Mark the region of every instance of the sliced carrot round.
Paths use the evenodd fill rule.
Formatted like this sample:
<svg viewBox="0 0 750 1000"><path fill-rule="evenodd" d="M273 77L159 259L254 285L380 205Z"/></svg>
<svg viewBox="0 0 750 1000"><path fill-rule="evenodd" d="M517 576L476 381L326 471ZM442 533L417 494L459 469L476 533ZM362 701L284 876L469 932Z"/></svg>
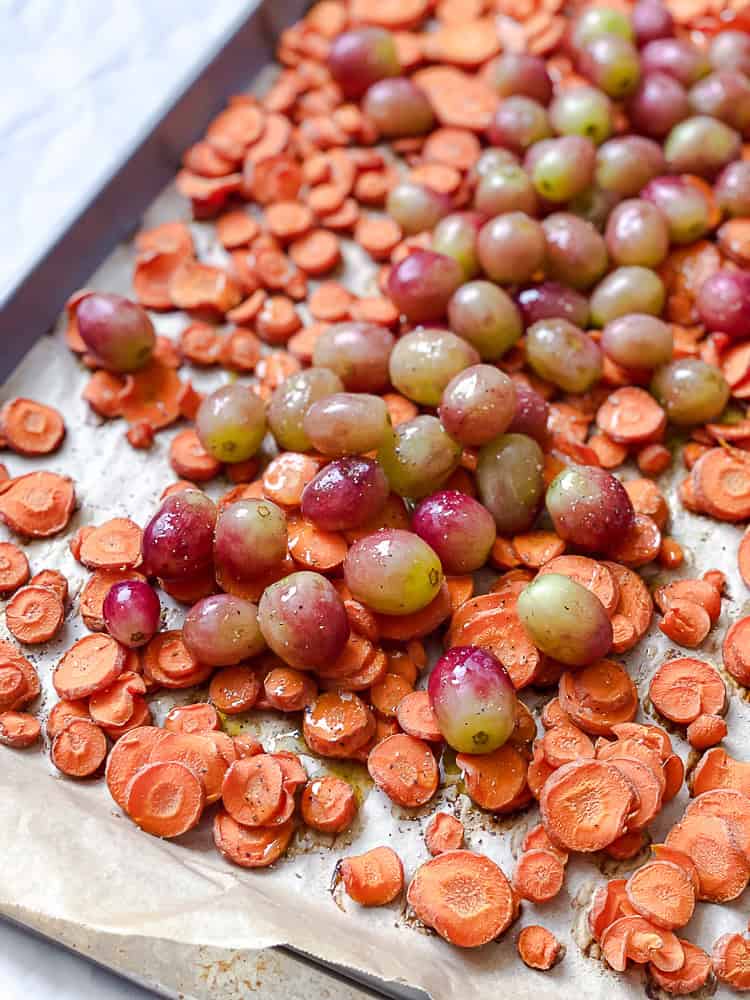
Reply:
<svg viewBox="0 0 750 1000"><path fill-rule="evenodd" d="M196 826L200 819L205 805L204 789L198 777L184 764L175 761L147 763L135 773L128 784L126 794L126 812L140 828L154 836L169 838L180 836Z"/></svg>
<svg viewBox="0 0 750 1000"><path fill-rule="evenodd" d="M407 901L421 921L450 943L463 948L479 947L495 939L509 927L516 914L516 906L511 886L502 870L490 858L465 850L446 852L421 865L417 870L408 888Z"/></svg>
<svg viewBox="0 0 750 1000"><path fill-rule="evenodd" d="M73 700L93 694L110 686L122 672L125 662L125 650L117 641L106 635L90 635L76 642L63 656L53 674L53 683L57 692L60 697Z"/></svg>
<svg viewBox="0 0 750 1000"><path fill-rule="evenodd" d="M180 630L169 630L156 634L144 648L143 663L144 674L150 680L170 689L180 689L192 686L207 680L213 672L212 668L197 661L190 652L184 642Z"/></svg>
<svg viewBox="0 0 750 1000"><path fill-rule="evenodd" d="M613 733L613 725L633 721L638 707L638 697L635 685L625 670L614 661L600 660L574 673L566 672L560 677L559 698L562 709L579 728L591 735L609 736Z"/></svg>
<svg viewBox="0 0 750 1000"><path fill-rule="evenodd" d="M169 455L169 461L176 475L198 483L206 482L217 476L221 470L221 463L205 450L194 428L187 428L175 435L170 444Z"/></svg>
<svg viewBox="0 0 750 1000"><path fill-rule="evenodd" d="M443 738L427 692L423 691L412 691L404 696L399 702L396 713L397 720L402 730L408 734L430 742L440 742Z"/></svg>
<svg viewBox="0 0 750 1000"><path fill-rule="evenodd" d="M726 690L720 675L711 665L693 658L680 658L666 661L659 667L653 676L649 686L649 696L654 706L660 714L678 724L687 725L703 714L723 715L726 702Z"/></svg>
<svg viewBox="0 0 750 1000"><path fill-rule="evenodd" d="M83 699L73 701L62 699L54 705L50 711L46 724L46 733L51 741L64 729L68 722L77 718L90 719L87 702Z"/></svg>
<svg viewBox="0 0 750 1000"><path fill-rule="evenodd" d="M617 606L620 595L619 585L608 564L587 557L574 555L561 555L548 561L540 568L540 575L551 573L567 576L588 589L598 598L608 613L613 614Z"/></svg>
<svg viewBox="0 0 750 1000"><path fill-rule="evenodd" d="M697 870L700 885L698 899L714 902L726 902L737 898L744 890L750 877L750 862L736 844L728 824L718 816L700 815L684 815L682 820L670 830L665 842L666 846L680 850L691 858Z"/></svg>
<svg viewBox="0 0 750 1000"><path fill-rule="evenodd" d="M304 739L312 751L323 756L348 758L367 744L375 734L375 717L370 709L354 692L333 691L321 694L312 705L306 707L303 724Z"/></svg>
<svg viewBox="0 0 750 1000"><path fill-rule="evenodd" d="M240 825L227 811L219 810L215 816L213 830L214 841L219 852L233 863L244 868L259 868L271 866L286 852L295 830L294 820L290 819L282 825L264 828L250 828Z"/></svg>
<svg viewBox="0 0 750 1000"><path fill-rule="evenodd" d="M97 773L105 760L107 753L107 742L103 730L92 721L83 719L72 719L52 741L51 758L54 765L63 773L71 777L86 778Z"/></svg>
<svg viewBox="0 0 750 1000"><path fill-rule="evenodd" d="M127 798L126 793L129 782L138 770L149 762L152 750L166 737L168 731L152 726L145 726L132 730L116 742L108 758L105 776L110 793L115 802L125 811Z"/></svg>
<svg viewBox="0 0 750 1000"><path fill-rule="evenodd" d="M678 938L670 931L657 927L639 915L620 917L604 930L601 940L602 953L608 964L617 971L625 971L628 959L640 964L652 963L655 967L668 972L677 971L684 963L684 954Z"/></svg>
<svg viewBox="0 0 750 1000"><path fill-rule="evenodd" d="M220 726L220 721L216 710L212 705L205 703L196 703L190 705L174 706L166 716L164 722L164 728L172 732L187 733L203 733L207 731L218 730Z"/></svg>
<svg viewBox="0 0 750 1000"><path fill-rule="evenodd" d="M283 773L278 762L269 755L264 754L236 761L227 771L222 786L222 796L225 808L235 820L245 826L255 827L266 825L279 810L282 804L283 786Z"/></svg>
<svg viewBox="0 0 750 1000"><path fill-rule="evenodd" d="M265 677L263 683L263 689L267 700L272 707L283 712L299 712L314 701L319 691L313 677L303 672L290 667L281 666L271 670Z"/></svg>
<svg viewBox="0 0 750 1000"><path fill-rule="evenodd" d="M41 727L39 721L33 716L27 713L11 711L0 712L0 744L16 749L24 749L30 747L38 741L41 733Z"/></svg>
<svg viewBox="0 0 750 1000"><path fill-rule="evenodd" d="M685 926L691 919L695 905L695 888L689 875L680 867L667 860L656 860L643 866L631 875L625 887L629 901L637 912L657 926L671 930Z"/></svg>
<svg viewBox="0 0 750 1000"><path fill-rule="evenodd" d="M684 963L681 968L673 972L664 972L650 962L648 969L649 975L655 984L669 994L679 996L691 994L701 989L708 981L711 975L711 958L699 947L683 939L679 939L684 955Z"/></svg>
<svg viewBox="0 0 750 1000"><path fill-rule="evenodd" d="M745 991L750 990L750 940L737 933L729 933L722 936L714 943L711 960L714 973L720 981L726 983L738 991Z"/></svg>
<svg viewBox="0 0 750 1000"><path fill-rule="evenodd" d="M17 546L10 542L1 542L0 547L0 594L5 595L12 593L28 581L30 572L28 561L24 552Z"/></svg>
<svg viewBox="0 0 750 1000"><path fill-rule="evenodd" d="M613 441L624 444L632 444L648 442L661 437L666 426L666 413L651 395L644 390L634 386L628 386L615 390L597 411L596 420L600 430L607 434Z"/></svg>
<svg viewBox="0 0 750 1000"><path fill-rule="evenodd" d="M479 807L494 812L504 812L512 808L524 790L527 778L527 765L524 756L509 743L488 754L478 755L458 754L456 760L463 773L467 793Z"/></svg>
<svg viewBox="0 0 750 1000"><path fill-rule="evenodd" d="M311 828L327 834L339 834L351 826L357 811L357 801L352 787L341 778L331 775L311 780L305 788L301 800L301 811L304 822Z"/></svg>
<svg viewBox="0 0 750 1000"><path fill-rule="evenodd" d="M561 960L564 954L564 948L552 932L539 925L530 925L522 929L517 942L517 948L519 956L525 964L530 968L546 972Z"/></svg>
<svg viewBox="0 0 750 1000"><path fill-rule="evenodd" d="M690 478L697 502L702 511L720 520L734 522L747 520L750 515L750 464L745 460L719 447L708 450L692 467Z"/></svg>
<svg viewBox="0 0 750 1000"><path fill-rule="evenodd" d="M76 500L72 480L47 471L38 471L8 480L0 485L0 517L14 531L25 536L34 538L54 536L66 527L74 510Z"/></svg>
<svg viewBox="0 0 750 1000"><path fill-rule="evenodd" d="M347 894L362 906L377 906L386 905L394 900L403 890L404 881L403 866L399 857L391 847L378 847L361 855L344 858L340 863L339 870Z"/></svg>
<svg viewBox="0 0 750 1000"><path fill-rule="evenodd" d="M750 616L736 620L728 629L723 642L722 653L724 666L731 676L741 684L746 686L750 685Z"/></svg>
<svg viewBox="0 0 750 1000"><path fill-rule="evenodd" d="M537 904L548 902L558 895L564 883L565 867L555 853L542 849L526 850L519 858L512 880L514 890L522 898Z"/></svg>
<svg viewBox="0 0 750 1000"><path fill-rule="evenodd" d="M47 588L29 585L22 588L15 593L6 606L6 625L13 636L20 642L27 644L38 644L43 643L54 637L62 626L64 618L64 607L57 594Z"/></svg>
<svg viewBox="0 0 750 1000"><path fill-rule="evenodd" d="M122 673L112 685L105 690L93 694L89 700L89 713L93 721L102 726L115 727L123 726L132 718L135 707L135 696L146 694L146 684L141 676L129 671Z"/></svg>
<svg viewBox="0 0 750 1000"><path fill-rule="evenodd" d="M431 749L427 743L406 734L398 734L389 737L377 744L368 756L368 770L374 782L392 801L407 808L414 808L426 804L436 793L439 781L438 767Z"/></svg>
<svg viewBox="0 0 750 1000"><path fill-rule="evenodd" d="M546 782L541 792L540 809L545 828L553 842L568 850L574 850L586 853L603 849L624 832L633 807L634 797L632 785L618 770L607 763L595 760L569 763L556 771Z"/></svg>
<svg viewBox="0 0 750 1000"><path fill-rule="evenodd" d="M58 411L51 407L33 400L19 397L6 403L0 411L0 429L10 448L22 455L35 456L49 454L59 447L65 434L65 427L63 419Z"/></svg>
<svg viewBox="0 0 750 1000"><path fill-rule="evenodd" d="M438 812L431 819L425 831L425 843L429 852L433 857L449 851L462 849L464 838L464 828L459 819L449 813Z"/></svg>

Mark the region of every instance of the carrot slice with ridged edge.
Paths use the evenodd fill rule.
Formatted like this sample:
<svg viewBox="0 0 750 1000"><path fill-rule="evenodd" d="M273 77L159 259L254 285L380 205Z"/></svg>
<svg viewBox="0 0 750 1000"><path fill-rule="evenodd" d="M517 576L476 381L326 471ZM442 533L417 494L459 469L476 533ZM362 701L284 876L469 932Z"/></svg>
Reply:
<svg viewBox="0 0 750 1000"><path fill-rule="evenodd" d="M348 857L341 860L338 870L348 895L362 906L377 906L386 905L398 897L403 890L404 882L403 866L401 860L391 847L378 847L361 855Z"/></svg>
<svg viewBox="0 0 750 1000"><path fill-rule="evenodd" d="M419 866L408 888L407 901L421 921L450 943L463 948L479 947L495 939L509 927L516 915L516 904L512 888L501 868L488 857L464 850L446 852Z"/></svg>

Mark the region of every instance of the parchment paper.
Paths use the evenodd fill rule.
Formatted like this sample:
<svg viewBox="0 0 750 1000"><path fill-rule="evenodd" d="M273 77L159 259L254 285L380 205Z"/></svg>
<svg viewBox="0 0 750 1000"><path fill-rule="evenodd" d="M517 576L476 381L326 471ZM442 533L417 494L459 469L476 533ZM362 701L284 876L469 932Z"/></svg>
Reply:
<svg viewBox="0 0 750 1000"><path fill-rule="evenodd" d="M354 782L363 799L354 829L336 840L299 831L286 858L269 870L248 872L227 864L212 846L209 811L198 830L176 842L159 841L140 832L114 805L103 781L76 782L56 774L44 746L44 752L3 750L0 756L0 911L93 956L186 996L227 1000L257 988L258 950L282 943L387 980L423 988L436 1000L507 997L540 1000L585 994L589 1000L624 1000L643 993L642 972L618 974L606 970L586 932L585 909L595 887L606 878L634 869L644 858L619 864L598 856L571 861L561 896L543 908L524 903L520 921L499 942L469 953L457 950L415 924L400 903L367 912L330 887L335 864L341 856L389 843L400 853L408 879L428 856L422 836L426 821L439 807L455 811L465 823L468 847L489 854L511 875L524 833L539 820L536 809L498 821L474 808L459 790L454 774L426 809L410 813L395 806L367 780L365 767L303 758L311 775L335 769ZM175 478L166 460L171 432L159 432L152 452L136 452L125 443L123 421L100 422L80 397L88 374L64 346L61 328L38 342L2 390L2 400L21 394L48 402L63 412L69 433L61 451L38 461L3 455L12 475L43 467L74 476L80 507L70 528L128 514L143 525L154 510L163 487ZM724 570L730 582L720 621L697 654L721 669L720 643L728 624L746 611L747 593L736 572L736 551L741 529L687 514L674 502L672 532L686 549L685 577L714 566ZM78 594L88 574L68 552L67 535L26 546L33 572L49 566L61 569L70 580L72 601L63 633L40 653L28 652L43 679L42 716L56 700L50 684L51 671L64 650L84 631L77 612ZM545 975L525 968L516 956L515 941L521 925L540 922L554 931L567 948L565 960ZM684 936L708 949L721 932L744 929L748 909L747 896L731 906L700 905ZM673 647L655 628L626 659L643 697L655 668ZM731 681L727 751L750 759L750 707ZM130 293L132 249L120 246L92 279L93 288ZM245 725L276 747L302 749L293 723L250 712ZM347 245L346 280L360 295L374 291L374 269ZM144 225L189 216L189 207L171 190L156 202ZM689 800L685 788L652 826L653 840L660 840ZM202 258L221 259L209 224L192 226ZM160 332L173 337L187 324L187 317L178 313L154 317ZM155 699L153 707L159 720L173 703L195 700L195 691ZM183 612L162 594L166 628L179 626ZM219 384L227 373L188 373L201 390ZM686 760L688 745L675 733L674 744ZM224 483L209 488L215 497L229 486ZM524 699L534 708L541 700L524 692ZM685 473L677 460L677 480Z"/></svg>

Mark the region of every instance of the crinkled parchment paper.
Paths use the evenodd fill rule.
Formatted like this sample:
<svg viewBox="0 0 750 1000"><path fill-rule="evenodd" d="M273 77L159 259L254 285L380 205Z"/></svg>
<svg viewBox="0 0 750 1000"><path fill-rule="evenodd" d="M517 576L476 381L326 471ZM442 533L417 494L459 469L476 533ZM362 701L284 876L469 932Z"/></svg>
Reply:
<svg viewBox="0 0 750 1000"><path fill-rule="evenodd" d="M284 943L318 957L397 983L421 987L436 999L511 997L516 1000L586 996L588 1000L623 1000L644 994L643 973L615 974L604 968L586 932L585 909L595 887L606 878L631 870L641 862L616 863L599 856L571 861L563 893L544 908L524 903L521 919L500 942L473 952L460 952L413 923L401 903L366 911L330 888L337 858L382 844L392 844L403 860L408 878L428 856L422 839L425 822L438 807L456 811L466 826L468 847L491 855L510 876L524 833L539 820L535 807L514 818L496 821L471 806L452 772L430 806L417 812L402 811L370 784L364 767L304 758L310 775L335 769L354 783L363 801L353 829L335 840L299 831L286 858L269 870L250 872L226 864L212 845L209 814L195 832L173 843L143 835L113 804L103 781L76 782L56 774L50 763L46 752L1 750L0 757L0 911L93 957L184 996L228 1000L262 987L260 950ZM175 478L166 459L171 432L159 433L152 452L135 451L125 443L123 421L101 422L80 398L88 374L64 346L61 329L37 342L2 391L2 401L20 394L48 402L64 413L68 433L62 450L40 461L7 455L11 475L42 467L74 476L80 506L70 529L126 514L144 524L156 506L163 487ZM719 622L698 654L721 669L720 643L729 622L743 613L747 593L736 572L736 549L741 530L683 513L675 502L672 532L687 550L683 576L717 566L729 576L728 596ZM84 631L77 613L78 595L87 575L68 552L68 535L27 545L32 571L57 566L71 581L71 607L63 633L40 653L29 652L43 683L42 716L56 700L49 677L62 652ZM546 975L524 968L514 951L518 927L535 921L552 929L568 949L562 964ZM744 928L748 907L746 898L730 906L699 905L685 936L707 948L720 933ZM654 670L668 652L677 653L655 628L626 659L643 697ZM750 758L750 709L741 691L730 683L728 752ZM92 279L92 287L129 294L132 249L120 246ZM252 712L242 724L279 748L303 749L291 722ZM350 245L346 251L346 281L360 294L373 292L374 270ZM169 190L157 201L144 224L189 217L187 205ZM653 839L661 839L687 803L686 788L653 825ZM222 258L207 224L193 225L201 257L208 260ZM155 318L160 332L173 337L186 325L186 316L170 314ZM195 691L154 699L158 720L175 702L195 700ZM164 595L165 627L178 627L183 613ZM221 382L226 373L190 373L201 390ZM284 963L276 953L265 953L265 969ZM311 985L317 974L302 969L301 983ZM686 760L688 747L676 734L675 745ZM228 484L210 488L217 496Z"/></svg>

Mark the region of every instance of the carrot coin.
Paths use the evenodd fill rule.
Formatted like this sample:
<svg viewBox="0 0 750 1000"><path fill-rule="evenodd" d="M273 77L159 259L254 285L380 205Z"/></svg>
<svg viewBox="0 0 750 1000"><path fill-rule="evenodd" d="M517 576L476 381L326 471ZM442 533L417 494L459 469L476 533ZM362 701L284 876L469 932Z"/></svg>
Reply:
<svg viewBox="0 0 750 1000"><path fill-rule="evenodd" d="M339 872L348 895L362 906L379 906L386 905L398 897L403 890L404 882L403 866L397 854L390 847L378 847L362 855L344 858L339 865Z"/></svg>
<svg viewBox="0 0 750 1000"><path fill-rule="evenodd" d="M692 916L695 904L695 888L689 875L680 867L667 860L656 860L643 866L631 875L625 887L629 901L637 912L657 926L672 930L685 926Z"/></svg>
<svg viewBox="0 0 750 1000"><path fill-rule="evenodd" d="M688 725L702 714L723 715L726 702L726 690L720 675L710 664L691 658L681 658L668 661L656 670L649 685L649 696L654 706L660 714L678 724Z"/></svg>
<svg viewBox="0 0 750 1000"><path fill-rule="evenodd" d="M750 990L750 940L737 933L729 933L722 936L714 943L711 960L714 973L720 981L726 983L739 991L745 991Z"/></svg>
<svg viewBox="0 0 750 1000"><path fill-rule="evenodd" d="M128 671L122 673L110 687L105 690L92 695L89 701L89 713L93 721L102 726L122 726L132 718L135 706L134 696L146 694L146 686L142 677L134 672Z"/></svg>
<svg viewBox="0 0 750 1000"><path fill-rule="evenodd" d="M73 484L69 478L45 471L37 471L0 483L0 518L14 531L22 535L33 538L49 537L58 533L66 527L73 512L76 502Z"/></svg>
<svg viewBox="0 0 750 1000"><path fill-rule="evenodd" d="M438 811L431 819L425 831L425 843L430 854L434 856L453 850L458 850L462 848L464 839L464 826L454 815Z"/></svg>
<svg viewBox="0 0 750 1000"><path fill-rule="evenodd" d="M671 829L665 841L666 846L680 850L691 858L697 870L699 882L698 899L714 902L726 902L737 898L746 888L750 874L750 862L737 846L727 822L717 816L691 814L683 816L682 820Z"/></svg>
<svg viewBox="0 0 750 1000"><path fill-rule="evenodd" d="M59 412L50 406L32 400L19 397L6 403L0 411L0 429L10 448L22 455L35 456L48 454L59 448L65 433L65 425Z"/></svg>
<svg viewBox="0 0 750 1000"><path fill-rule="evenodd" d="M574 673L566 672L560 677L559 696L561 707L575 725L590 735L607 736L612 734L614 725L632 721L638 709L638 696L634 683L625 670L613 661L601 660Z"/></svg>
<svg viewBox="0 0 750 1000"><path fill-rule="evenodd" d="M528 831L522 842L522 851L526 852L536 850L542 850L550 852L558 857L561 862L566 865L569 858L569 854L555 846L549 838L543 825L540 823Z"/></svg>
<svg viewBox="0 0 750 1000"><path fill-rule="evenodd" d="M176 475L182 478L187 478L194 482L205 482L217 476L221 470L221 463L205 450L194 428L188 428L179 432L171 441L169 452L169 461Z"/></svg>
<svg viewBox="0 0 750 1000"><path fill-rule="evenodd" d="M64 617L64 607L57 594L47 588L30 585L17 590L6 606L6 625L13 636L20 642L27 644L39 644L47 641L55 636L62 626Z"/></svg>
<svg viewBox="0 0 750 1000"><path fill-rule="evenodd" d="M411 691L399 700L396 712L397 721L404 732L415 737L431 742L440 742L443 738L427 692L423 691Z"/></svg>
<svg viewBox="0 0 750 1000"><path fill-rule="evenodd" d="M395 717L400 703L413 689L403 677L386 673L382 680L374 685L370 692L370 700L373 708L382 716L386 718Z"/></svg>
<svg viewBox="0 0 750 1000"><path fill-rule="evenodd" d="M0 594L7 595L12 593L28 581L30 572L28 561L24 552L12 542L1 542L0 547Z"/></svg>
<svg viewBox="0 0 750 1000"><path fill-rule="evenodd" d="M539 572L541 576L550 573L567 576L588 589L598 598L607 612L612 616L617 606L620 594L618 583L608 563L602 563L588 557L572 555L558 555L542 565Z"/></svg>
<svg viewBox="0 0 750 1000"><path fill-rule="evenodd" d="M665 613L673 600L679 599L691 601L698 604L705 609L709 616L712 624L716 622L721 612L721 592L710 582L704 579L686 579L674 581L666 586L660 587L654 592L654 599L661 610Z"/></svg>
<svg viewBox="0 0 750 1000"><path fill-rule="evenodd" d="M249 710L255 705L261 690L261 681L257 671L247 665L241 664L218 670L213 676L209 689L209 697L212 703L222 712L229 715L240 714Z"/></svg>
<svg viewBox="0 0 750 1000"><path fill-rule="evenodd" d="M69 721L77 718L90 719L87 702L83 699L73 701L62 699L54 705L50 711L46 724L46 732L49 739L53 740Z"/></svg>
<svg viewBox="0 0 750 1000"><path fill-rule="evenodd" d="M357 801L352 787L342 779L331 775L327 775L320 778L314 779L307 784L301 797L301 811L303 820L309 827L323 833L335 835L344 831L351 826L357 811Z"/></svg>
<svg viewBox="0 0 750 1000"><path fill-rule="evenodd" d="M640 964L650 963L663 971L674 972L684 965L684 953L678 939L671 931L659 928L639 915L620 917L604 930L601 940L601 948L605 959L610 966L617 971L625 971L628 959Z"/></svg>
<svg viewBox="0 0 750 1000"><path fill-rule="evenodd" d="M563 958L565 949L550 931L539 925L529 925L522 930L517 941L517 948L519 956L527 967L542 971L548 971Z"/></svg>
<svg viewBox="0 0 750 1000"><path fill-rule="evenodd" d="M60 697L73 700L93 694L110 686L122 672L125 662L125 649L111 637L104 635L91 635L78 640L64 655L53 673L53 683L57 692Z"/></svg>
<svg viewBox="0 0 750 1000"><path fill-rule="evenodd" d="M263 754L236 761L227 771L222 784L222 798L226 809L235 820L245 826L254 827L266 825L271 821L282 805L283 793L283 773L278 762L269 755Z"/></svg>
<svg viewBox="0 0 750 1000"><path fill-rule="evenodd" d="M349 549L342 533L321 529L311 521L301 516L288 518L289 551L294 561L304 568L324 573L329 572L341 566Z"/></svg>
<svg viewBox="0 0 750 1000"><path fill-rule="evenodd" d="M147 763L135 773L128 784L126 794L126 812L140 828L154 836L169 838L180 836L195 827L201 818L205 803L204 790L199 778L185 765L176 761Z"/></svg>
<svg viewBox="0 0 750 1000"><path fill-rule="evenodd" d="M558 895L564 883L565 869L563 864L555 853L540 848L523 852L519 859L511 882L515 891L521 898L537 904L548 902Z"/></svg>
<svg viewBox="0 0 750 1000"><path fill-rule="evenodd" d="M730 453L723 448L713 448L704 454L693 466L690 475L696 501L702 511L722 521L735 522L747 520L750 515L750 463Z"/></svg>
<svg viewBox="0 0 750 1000"><path fill-rule="evenodd" d="M167 736L166 731L153 726L144 726L132 730L117 741L108 758L105 776L110 793L117 804L125 811L127 787L131 779L140 768L149 763L151 753L155 746ZM63 720L67 713L63 712Z"/></svg>
<svg viewBox="0 0 750 1000"><path fill-rule="evenodd" d="M179 689L192 686L207 680L213 672L212 668L197 661L184 644L180 630L169 630L155 635L144 648L143 667L146 678L166 688Z"/></svg>
<svg viewBox="0 0 750 1000"><path fill-rule="evenodd" d="M313 752L330 757L347 758L366 745L373 737L375 730L375 717L366 704L355 693L331 691L321 694L312 705L306 706L303 724L303 734L307 744Z"/></svg>
<svg viewBox="0 0 750 1000"><path fill-rule="evenodd" d="M509 927L517 912L513 891L503 871L490 858L465 850L444 852L418 868L408 888L407 901L421 921L450 943L463 948L479 947L495 939Z"/></svg>
<svg viewBox="0 0 750 1000"><path fill-rule="evenodd" d="M70 777L83 778L90 777L99 771L107 756L107 742L103 730L92 721L83 719L72 719L57 735L52 742L51 759L54 765L63 773Z"/></svg>
<svg viewBox="0 0 750 1000"><path fill-rule="evenodd" d="M601 850L623 833L633 807L634 794L632 785L617 769L602 761L585 760L568 764L555 771L543 786L540 799L540 810L545 827L552 841L565 849L586 852Z"/></svg>
<svg viewBox="0 0 750 1000"><path fill-rule="evenodd" d="M457 754L456 761L463 773L467 793L479 807L494 812L507 811L523 791L526 783L527 773L526 761L521 753L510 744L506 744L491 753L479 755Z"/></svg>
<svg viewBox="0 0 750 1000"><path fill-rule="evenodd" d="M383 740L370 753L368 759L368 770L374 782L392 801L407 808L414 808L426 804L434 795L437 790L439 779L438 767L431 749L427 743L406 734L398 734Z"/></svg>
<svg viewBox="0 0 750 1000"><path fill-rule="evenodd" d="M81 545L79 559L84 565L91 569L116 570L135 567L141 560L142 531L138 525L128 518L114 518L88 532Z"/></svg>
<svg viewBox="0 0 750 1000"><path fill-rule="evenodd" d="M289 248L290 257L298 267L308 275L317 276L327 273L339 263L340 257L339 241L335 234L324 229L314 229L306 235L293 241Z"/></svg>
<svg viewBox="0 0 750 1000"><path fill-rule="evenodd" d="M10 711L0 712L0 744L16 749L24 749L30 747L38 741L41 733L41 727L39 721L32 715L25 713Z"/></svg>
<svg viewBox="0 0 750 1000"><path fill-rule="evenodd" d="M270 671L263 680L263 689L267 700L272 707L283 712L296 712L301 711L317 697L318 689L314 679L310 675L290 667L279 667Z"/></svg>
<svg viewBox="0 0 750 1000"><path fill-rule="evenodd" d="M744 617L734 622L728 630L725 636L722 648L723 663L730 675L742 685L750 685L750 617Z"/></svg>
<svg viewBox="0 0 750 1000"><path fill-rule="evenodd" d="M694 649L701 645L710 632L711 626L710 617L704 607L690 600L678 599L671 600L658 627L669 639L687 648Z"/></svg>
<svg viewBox="0 0 750 1000"><path fill-rule="evenodd" d="M684 965L675 972L663 972L650 962L648 969L649 975L655 984L669 994L678 996L692 994L705 986L711 975L711 958L699 947L683 939L679 939L684 953Z"/></svg>

